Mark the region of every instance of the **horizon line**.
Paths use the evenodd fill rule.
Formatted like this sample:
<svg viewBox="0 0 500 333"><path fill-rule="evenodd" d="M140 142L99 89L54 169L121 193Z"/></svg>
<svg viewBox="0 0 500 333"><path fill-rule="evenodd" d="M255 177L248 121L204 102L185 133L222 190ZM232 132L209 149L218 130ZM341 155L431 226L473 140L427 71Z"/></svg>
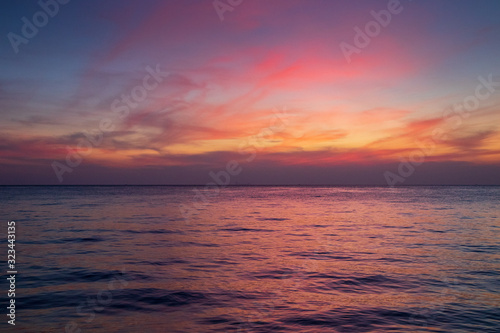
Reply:
<svg viewBox="0 0 500 333"><path fill-rule="evenodd" d="M404 184L393 186L388 185L364 184L235 184L221 185L217 184L217 187L295 187L299 186L318 187L386 187L390 188L403 187L422 187L426 186L438 187L449 186L447 187L456 186L494 186L492 187L500 186L500 184ZM53 187L62 186L153 186L176 187L201 187L208 186L208 184L9 184L0 184L0 187L25 186L55 186Z"/></svg>

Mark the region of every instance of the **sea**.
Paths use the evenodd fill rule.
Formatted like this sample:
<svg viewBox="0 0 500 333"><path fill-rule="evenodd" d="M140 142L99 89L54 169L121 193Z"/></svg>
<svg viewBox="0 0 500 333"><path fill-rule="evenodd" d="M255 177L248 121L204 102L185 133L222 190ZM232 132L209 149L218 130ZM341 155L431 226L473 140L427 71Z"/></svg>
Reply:
<svg viewBox="0 0 500 333"><path fill-rule="evenodd" d="M490 186L341 187L337 186L230 186L224 187L180 186L4 186L0 188L1 242L3 250L0 331L5 332L500 332L500 187ZM8 269L8 230L15 234L15 265ZM15 326L9 322L12 298L15 302ZM11 274L15 281L15 297L8 296L12 281ZM7 224L15 221L15 233Z"/></svg>

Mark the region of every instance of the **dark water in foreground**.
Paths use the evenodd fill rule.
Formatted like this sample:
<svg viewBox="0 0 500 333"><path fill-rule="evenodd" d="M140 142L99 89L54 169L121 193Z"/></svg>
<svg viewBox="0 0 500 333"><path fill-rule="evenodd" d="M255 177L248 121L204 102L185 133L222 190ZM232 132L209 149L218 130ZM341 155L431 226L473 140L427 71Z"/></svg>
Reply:
<svg viewBox="0 0 500 333"><path fill-rule="evenodd" d="M2 246L7 255L7 220L16 220L17 279L16 283L16 332L65 332L116 332L500 332L500 187L407 187L394 189L362 187L231 187L223 189L185 221L179 211L179 204L192 206L194 192L192 187L1 187L0 192L0 210L4 224L0 230ZM3 279L1 332L10 329L5 314L7 285Z"/></svg>

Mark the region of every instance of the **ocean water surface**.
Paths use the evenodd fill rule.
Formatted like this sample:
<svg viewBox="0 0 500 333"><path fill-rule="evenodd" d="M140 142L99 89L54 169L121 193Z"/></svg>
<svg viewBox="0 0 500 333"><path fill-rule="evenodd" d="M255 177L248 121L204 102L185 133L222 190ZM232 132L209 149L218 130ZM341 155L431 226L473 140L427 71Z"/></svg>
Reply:
<svg viewBox="0 0 500 333"><path fill-rule="evenodd" d="M200 187L150 186L101 186L7 187L0 187L0 210L4 223L1 241L7 254L7 220L16 221L16 332L500 332L500 187L291 187L238 186L222 188L217 192ZM6 307L8 285L3 278L2 307ZM179 207L192 207L190 219L183 218ZM0 330L9 328L5 309Z"/></svg>

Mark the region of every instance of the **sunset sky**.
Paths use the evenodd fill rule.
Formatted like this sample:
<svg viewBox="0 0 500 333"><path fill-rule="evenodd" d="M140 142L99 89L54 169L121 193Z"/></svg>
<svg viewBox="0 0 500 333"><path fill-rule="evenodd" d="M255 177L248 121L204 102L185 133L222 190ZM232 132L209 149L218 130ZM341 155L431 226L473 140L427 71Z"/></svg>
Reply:
<svg viewBox="0 0 500 333"><path fill-rule="evenodd" d="M230 178L232 184L388 184L387 176L397 185L418 184L500 184L500 1L398 1L256 0L222 0L214 4L213 0L143 1L69 1L66 5L45 0L53 16L37 13L44 9L35 1L3 1L0 24L3 39L0 48L0 184L204 184L212 180L210 174L225 170L229 161L236 161L242 172ZM40 25L30 38L23 35L23 25L36 19Z"/></svg>

